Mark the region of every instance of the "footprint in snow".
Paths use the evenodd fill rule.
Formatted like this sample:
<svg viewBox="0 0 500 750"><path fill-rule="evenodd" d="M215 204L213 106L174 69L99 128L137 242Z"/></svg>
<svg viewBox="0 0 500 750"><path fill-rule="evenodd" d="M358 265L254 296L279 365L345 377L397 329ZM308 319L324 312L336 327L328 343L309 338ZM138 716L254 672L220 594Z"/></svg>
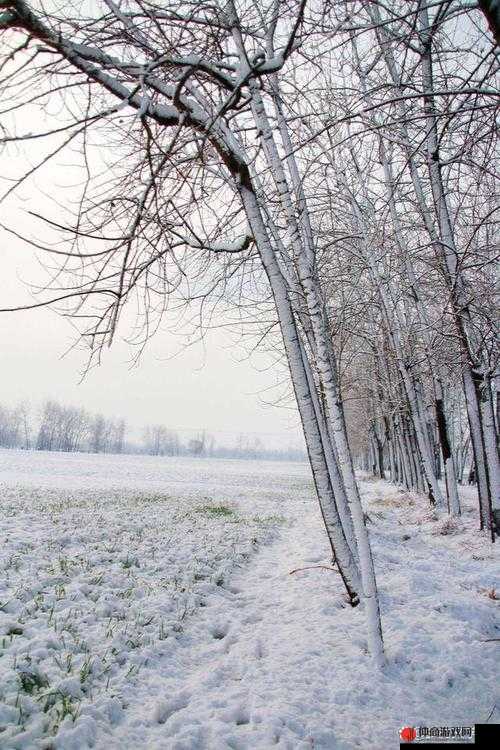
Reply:
<svg viewBox="0 0 500 750"><path fill-rule="evenodd" d="M250 715L248 711L244 706L240 705L241 706L232 707L221 712L220 718L225 722L229 724L234 724L237 726L242 726L246 725L250 723Z"/></svg>
<svg viewBox="0 0 500 750"><path fill-rule="evenodd" d="M228 654L233 646L238 642L238 637L235 635L230 635L226 637L225 636L223 647L224 653Z"/></svg>
<svg viewBox="0 0 500 750"><path fill-rule="evenodd" d="M163 724L175 713L185 708L189 705L189 697L185 694L180 693L169 701L159 703L155 708L153 718L156 723Z"/></svg>
<svg viewBox="0 0 500 750"><path fill-rule="evenodd" d="M214 623L210 628L210 632L212 636L215 640L221 640L225 638L228 633L229 629L228 623Z"/></svg>
<svg viewBox="0 0 500 750"><path fill-rule="evenodd" d="M256 659L261 659L265 657L266 655L264 647L262 642L260 638L257 638L255 643L254 650L254 655Z"/></svg>
<svg viewBox="0 0 500 750"><path fill-rule="evenodd" d="M330 564L327 562L325 563L325 559L323 555L312 554L312 555L303 558L304 562L309 563L318 563Z"/></svg>
<svg viewBox="0 0 500 750"><path fill-rule="evenodd" d="M257 613L252 613L248 615L242 620L243 625L252 624L256 624L262 621L262 617Z"/></svg>

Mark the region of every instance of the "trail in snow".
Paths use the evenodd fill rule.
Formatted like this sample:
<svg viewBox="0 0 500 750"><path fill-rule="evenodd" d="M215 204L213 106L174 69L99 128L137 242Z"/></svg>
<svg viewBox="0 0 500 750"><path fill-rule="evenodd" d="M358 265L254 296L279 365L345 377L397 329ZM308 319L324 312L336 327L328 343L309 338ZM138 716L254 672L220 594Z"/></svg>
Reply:
<svg viewBox="0 0 500 750"><path fill-rule="evenodd" d="M7 519L0 554L5 575L0 593L0 689L7 687L6 700L0 703L0 747L4 750L251 750L341 750L398 748L400 726L459 726L500 719L498 688L498 549L478 530L474 497L464 497L464 516L454 524L433 514L425 500L383 482L361 481L378 578L388 666L377 673L368 658L363 610L349 607L338 574L316 567L290 574L295 569L330 564L329 549L308 472L305 465L25 453L0 451L1 491ZM45 693L72 698L78 713L66 716L54 730L43 707ZM20 669L44 677L36 689L20 691ZM88 655L93 667L82 682L81 659ZM160 639L157 622L169 625ZM109 686L101 665L109 663Z"/></svg>
<svg viewBox="0 0 500 750"><path fill-rule="evenodd" d="M192 750L206 748L258 748L285 747L296 748L333 747L335 736L329 689L318 676L323 657L321 623L313 613L308 592L313 582L289 575L298 563L306 565L327 564L325 539L303 539L308 533L296 517L277 542L262 549L247 569L232 579L228 587L210 597L185 638L181 638L173 660L167 656L146 681L143 675L130 709L135 722L116 728L113 747L138 746ZM319 615L345 605L334 573L333 579L321 581L325 596Z"/></svg>
<svg viewBox="0 0 500 750"><path fill-rule="evenodd" d="M394 487L381 483L363 486L364 493L372 502L372 535L378 565L389 666L381 673L374 671L367 656L363 613L347 606L338 575L319 568L290 574L297 567L330 565L326 541L315 506L309 501L295 501L290 515L291 525L283 531L279 540L261 550L249 567L233 578L228 588L213 594L172 653L154 666L148 678L144 671L125 715L130 719L115 728L109 748L140 747L167 750L265 750L269 748L349 750L353 748L398 748L398 729L404 725L466 725L489 719L495 722L496 648L499 644L486 641L495 634L495 602L486 595L495 574L491 546L475 532L468 535L460 527L443 536L443 521L436 521L424 505L397 509L390 506L407 499Z"/></svg>

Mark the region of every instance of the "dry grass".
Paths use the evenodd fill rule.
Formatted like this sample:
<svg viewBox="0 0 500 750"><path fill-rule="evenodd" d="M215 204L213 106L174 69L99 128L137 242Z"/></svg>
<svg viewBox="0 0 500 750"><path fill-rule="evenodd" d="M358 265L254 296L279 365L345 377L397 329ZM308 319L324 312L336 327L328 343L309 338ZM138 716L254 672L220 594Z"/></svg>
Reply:
<svg viewBox="0 0 500 750"><path fill-rule="evenodd" d="M411 507L415 505L415 498L409 493L401 492L395 495L388 495L381 498L374 499L372 503L390 508L396 508Z"/></svg>

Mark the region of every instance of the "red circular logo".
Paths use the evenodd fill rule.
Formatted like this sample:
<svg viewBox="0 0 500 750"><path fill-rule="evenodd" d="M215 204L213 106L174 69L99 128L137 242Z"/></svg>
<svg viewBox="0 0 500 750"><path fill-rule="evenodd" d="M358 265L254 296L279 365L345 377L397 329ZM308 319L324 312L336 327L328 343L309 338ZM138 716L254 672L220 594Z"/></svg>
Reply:
<svg viewBox="0 0 500 750"><path fill-rule="evenodd" d="M400 730L400 737L403 741L407 742L411 742L415 740L416 738L416 732L415 728L411 727L405 727Z"/></svg>

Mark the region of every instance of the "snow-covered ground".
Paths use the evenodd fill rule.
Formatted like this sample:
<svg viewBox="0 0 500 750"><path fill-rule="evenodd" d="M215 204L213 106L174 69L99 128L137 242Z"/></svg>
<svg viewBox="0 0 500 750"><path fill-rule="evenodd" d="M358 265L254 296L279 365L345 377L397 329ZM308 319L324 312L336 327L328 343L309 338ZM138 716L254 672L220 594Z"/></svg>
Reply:
<svg viewBox="0 0 500 750"><path fill-rule="evenodd" d="M466 512L455 525L434 516L424 500L382 482L362 481L379 581L388 665L377 673L367 655L362 609L347 606L338 574L318 566L331 564L307 465L264 462L220 461L0 451L0 749L12 748L218 750L397 748L402 725L453 726L500 720L500 699L496 692L500 629L498 621L498 548L477 531L473 492L466 491Z"/></svg>

